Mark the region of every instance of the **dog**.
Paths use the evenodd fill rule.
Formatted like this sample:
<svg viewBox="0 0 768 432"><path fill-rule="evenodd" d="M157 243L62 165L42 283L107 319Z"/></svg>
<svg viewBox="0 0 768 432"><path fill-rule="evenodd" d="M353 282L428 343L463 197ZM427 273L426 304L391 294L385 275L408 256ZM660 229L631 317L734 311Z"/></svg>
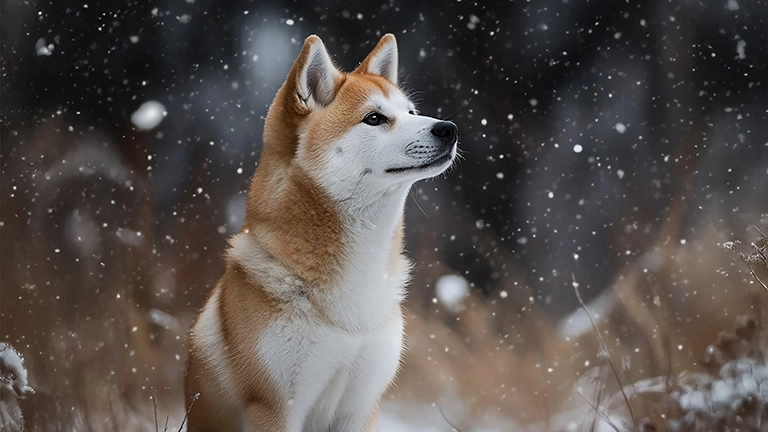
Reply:
<svg viewBox="0 0 768 432"><path fill-rule="evenodd" d="M231 238L225 257L225 269L199 313L190 334L185 385L189 431L376 431L378 426L378 403L397 372L403 350L403 316L401 304L411 265L403 253L404 206L410 188L416 181L441 174L451 166L457 152L458 132L456 124L421 115L398 85L398 51L395 37L387 33L359 66L351 74L338 71L319 36L309 36L269 109L265 122L262 153L247 194L246 215L242 230Z"/></svg>

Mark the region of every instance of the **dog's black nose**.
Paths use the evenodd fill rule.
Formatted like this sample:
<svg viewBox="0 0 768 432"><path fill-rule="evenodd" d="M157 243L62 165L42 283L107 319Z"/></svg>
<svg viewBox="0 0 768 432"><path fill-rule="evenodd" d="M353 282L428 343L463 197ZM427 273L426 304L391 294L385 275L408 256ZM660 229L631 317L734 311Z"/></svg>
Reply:
<svg viewBox="0 0 768 432"><path fill-rule="evenodd" d="M452 122L448 121L440 121L435 124L431 130L431 133L440 140L443 144L447 146L451 146L456 143L458 133L458 129L456 125Z"/></svg>

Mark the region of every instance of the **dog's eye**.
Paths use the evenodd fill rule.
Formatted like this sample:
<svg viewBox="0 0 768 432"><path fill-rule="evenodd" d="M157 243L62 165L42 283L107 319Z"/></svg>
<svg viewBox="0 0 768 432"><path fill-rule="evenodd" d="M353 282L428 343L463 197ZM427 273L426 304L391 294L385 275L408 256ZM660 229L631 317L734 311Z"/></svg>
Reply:
<svg viewBox="0 0 768 432"><path fill-rule="evenodd" d="M363 122L369 125L373 126L377 126L388 122L388 118L379 113L371 112L364 117Z"/></svg>
<svg viewBox="0 0 768 432"><path fill-rule="evenodd" d="M411 115L416 115L416 112L414 110L410 110L407 112Z"/></svg>

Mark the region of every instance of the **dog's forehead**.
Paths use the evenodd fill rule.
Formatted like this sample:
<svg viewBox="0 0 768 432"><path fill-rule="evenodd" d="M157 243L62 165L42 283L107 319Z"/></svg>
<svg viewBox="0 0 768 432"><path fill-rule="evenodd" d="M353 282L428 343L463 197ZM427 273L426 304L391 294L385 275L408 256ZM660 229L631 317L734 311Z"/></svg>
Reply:
<svg viewBox="0 0 768 432"><path fill-rule="evenodd" d="M386 111L409 110L413 109L413 104L398 88L396 91L392 91L387 95L380 94L371 96L371 101L379 110Z"/></svg>
<svg viewBox="0 0 768 432"><path fill-rule="evenodd" d="M407 97L399 87L380 77L369 75L349 74L345 86L356 98L358 104L372 104L381 110L412 110L413 104Z"/></svg>

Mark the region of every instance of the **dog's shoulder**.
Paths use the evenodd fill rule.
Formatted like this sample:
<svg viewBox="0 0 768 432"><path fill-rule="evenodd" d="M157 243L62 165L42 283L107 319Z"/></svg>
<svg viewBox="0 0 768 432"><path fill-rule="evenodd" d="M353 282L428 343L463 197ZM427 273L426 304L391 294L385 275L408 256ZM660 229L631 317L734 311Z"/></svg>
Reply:
<svg viewBox="0 0 768 432"><path fill-rule="evenodd" d="M308 288L306 283L260 244L250 233L242 232L233 237L230 241L230 246L227 256L227 265L237 273L237 277L242 278L244 283L252 285L277 301L289 302L306 297Z"/></svg>

